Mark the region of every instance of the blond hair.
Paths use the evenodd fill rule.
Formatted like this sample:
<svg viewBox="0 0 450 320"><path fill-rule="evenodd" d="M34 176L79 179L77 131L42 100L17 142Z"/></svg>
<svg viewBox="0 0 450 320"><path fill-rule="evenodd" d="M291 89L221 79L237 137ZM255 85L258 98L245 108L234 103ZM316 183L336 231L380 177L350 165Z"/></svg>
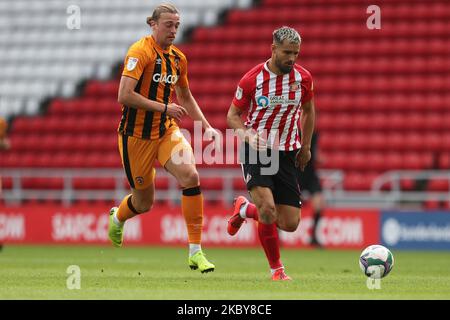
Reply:
<svg viewBox="0 0 450 320"><path fill-rule="evenodd" d="M285 26L282 27L273 31L273 42L277 44L282 44L283 41L286 40L290 43L300 44L301 42L301 38L299 34L295 29Z"/></svg>
<svg viewBox="0 0 450 320"><path fill-rule="evenodd" d="M152 21L157 22L159 19L162 13L170 13L177 14L179 13L177 8L172 4L168 3L164 3L159 5L153 10L152 16L147 17L147 24L149 24L150 25Z"/></svg>

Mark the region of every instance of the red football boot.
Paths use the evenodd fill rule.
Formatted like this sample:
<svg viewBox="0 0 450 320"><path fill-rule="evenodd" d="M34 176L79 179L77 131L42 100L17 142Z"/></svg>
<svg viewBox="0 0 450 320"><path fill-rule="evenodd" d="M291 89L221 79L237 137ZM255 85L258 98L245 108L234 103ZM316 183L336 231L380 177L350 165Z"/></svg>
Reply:
<svg viewBox="0 0 450 320"><path fill-rule="evenodd" d="M227 229L228 233L229 234L233 236L237 233L245 219L240 216L240 210L242 206L243 205L247 203L248 201L245 197L241 196L238 196L234 201L234 209L233 214L229 220L228 221Z"/></svg>
<svg viewBox="0 0 450 320"><path fill-rule="evenodd" d="M292 280L291 277L287 276L284 270L284 268L280 268L276 270L275 271L272 276L272 280L277 281L281 281Z"/></svg>

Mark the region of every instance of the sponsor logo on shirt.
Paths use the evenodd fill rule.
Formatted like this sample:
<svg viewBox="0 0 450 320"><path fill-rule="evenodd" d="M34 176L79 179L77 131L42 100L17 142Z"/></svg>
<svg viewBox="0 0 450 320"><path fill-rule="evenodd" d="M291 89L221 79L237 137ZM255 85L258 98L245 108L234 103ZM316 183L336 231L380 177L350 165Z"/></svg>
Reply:
<svg viewBox="0 0 450 320"><path fill-rule="evenodd" d="M283 104L295 105L299 103L298 99L289 99L289 97L285 96L270 96L268 97L264 96L260 96L256 98L256 102L259 107L265 108L270 106L274 106L278 105Z"/></svg>
<svg viewBox="0 0 450 320"><path fill-rule="evenodd" d="M263 108L268 107L270 102L268 97L264 96L260 96L256 98L256 102L258 106Z"/></svg>
<svg viewBox="0 0 450 320"><path fill-rule="evenodd" d="M274 105L285 104L298 104L298 100L296 99L289 99L289 97L287 96L283 96L270 96L270 105Z"/></svg>
<svg viewBox="0 0 450 320"><path fill-rule="evenodd" d="M297 81L293 83L290 86L290 91L299 91L301 86L300 87L300 82Z"/></svg>
<svg viewBox="0 0 450 320"><path fill-rule="evenodd" d="M155 73L153 76L153 81L157 82L161 82L170 84L174 84L177 82L178 78L178 76L176 75L171 75Z"/></svg>

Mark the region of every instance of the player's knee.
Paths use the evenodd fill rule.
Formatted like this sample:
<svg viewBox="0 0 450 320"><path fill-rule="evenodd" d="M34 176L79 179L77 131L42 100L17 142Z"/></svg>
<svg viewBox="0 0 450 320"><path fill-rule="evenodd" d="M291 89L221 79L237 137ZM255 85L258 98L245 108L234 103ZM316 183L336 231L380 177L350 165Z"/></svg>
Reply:
<svg viewBox="0 0 450 320"><path fill-rule="evenodd" d="M179 177L179 182L182 187L185 188L198 186L200 183L199 175L197 171L195 170L191 170L181 175L180 179Z"/></svg>
<svg viewBox="0 0 450 320"><path fill-rule="evenodd" d="M276 209L274 204L268 203L263 203L258 207L259 217L261 222L268 224L274 223L276 220Z"/></svg>
<svg viewBox="0 0 450 320"><path fill-rule="evenodd" d="M300 213L297 217L291 216L287 217L283 216L280 216L277 221L277 224L278 228L284 231L288 232L292 232L296 231L299 225L300 221Z"/></svg>
<svg viewBox="0 0 450 320"><path fill-rule="evenodd" d="M139 213L142 214L147 212L150 211L153 205L153 199L143 199L141 200L133 201L133 205L135 210Z"/></svg>
<svg viewBox="0 0 450 320"><path fill-rule="evenodd" d="M283 231L290 232L295 232L297 229L299 225L300 219L298 219L296 220L290 221L287 223L285 225L282 229Z"/></svg>

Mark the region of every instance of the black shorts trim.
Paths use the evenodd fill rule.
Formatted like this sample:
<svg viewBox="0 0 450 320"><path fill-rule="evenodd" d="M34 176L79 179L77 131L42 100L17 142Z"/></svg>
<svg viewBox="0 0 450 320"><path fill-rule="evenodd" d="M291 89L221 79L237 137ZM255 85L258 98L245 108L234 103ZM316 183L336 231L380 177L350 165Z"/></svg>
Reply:
<svg viewBox="0 0 450 320"><path fill-rule="evenodd" d="M122 135L122 145L123 151L122 149L123 155L123 163L127 178L131 188L135 188L135 185L131 170L131 169L128 152L128 143L127 145L128 140L128 136L126 135Z"/></svg>

